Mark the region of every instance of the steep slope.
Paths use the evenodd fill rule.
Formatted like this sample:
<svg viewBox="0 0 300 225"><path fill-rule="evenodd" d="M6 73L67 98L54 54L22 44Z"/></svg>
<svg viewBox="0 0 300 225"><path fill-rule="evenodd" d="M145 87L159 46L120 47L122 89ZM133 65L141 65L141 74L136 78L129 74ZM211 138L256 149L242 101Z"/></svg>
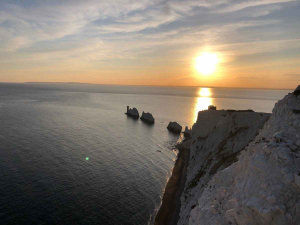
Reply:
<svg viewBox="0 0 300 225"><path fill-rule="evenodd" d="M198 113L198 118L192 129L192 139L191 141L189 166L187 172L187 179L184 192L181 196L181 203L180 218L178 224L188 224L188 221L191 210L197 205L198 198L200 198L209 181L214 174L235 162L239 153L247 146L249 142L253 140L268 119L271 114L261 113L256 113L250 110L243 111L225 110L206 110Z"/></svg>
<svg viewBox="0 0 300 225"><path fill-rule="evenodd" d="M201 194L197 195L196 199L191 200L195 206L189 215L189 224L211 225L220 224L247 224L251 225L266 224L299 224L300 218L300 85L293 94L290 94L276 104L271 117L255 140L239 155L238 161L227 168L215 174L212 179L207 185L204 191L199 190Z"/></svg>

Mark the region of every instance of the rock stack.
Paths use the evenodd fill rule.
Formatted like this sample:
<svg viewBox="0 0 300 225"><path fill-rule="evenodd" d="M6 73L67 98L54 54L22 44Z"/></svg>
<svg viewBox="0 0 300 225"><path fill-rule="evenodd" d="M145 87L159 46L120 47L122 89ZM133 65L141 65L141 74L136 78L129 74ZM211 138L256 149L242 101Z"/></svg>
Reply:
<svg viewBox="0 0 300 225"><path fill-rule="evenodd" d="M127 116L137 119L139 118L139 113L137 109L135 108L131 109L131 107L130 109L128 105L127 107L127 112L124 114L127 114Z"/></svg>
<svg viewBox="0 0 300 225"><path fill-rule="evenodd" d="M148 112L146 113L143 111L142 115L140 119L145 122L150 124L154 124L155 120L152 114Z"/></svg>
<svg viewBox="0 0 300 225"><path fill-rule="evenodd" d="M177 122L170 122L168 125L167 129L172 132L175 133L180 134L182 129L182 125L181 127Z"/></svg>

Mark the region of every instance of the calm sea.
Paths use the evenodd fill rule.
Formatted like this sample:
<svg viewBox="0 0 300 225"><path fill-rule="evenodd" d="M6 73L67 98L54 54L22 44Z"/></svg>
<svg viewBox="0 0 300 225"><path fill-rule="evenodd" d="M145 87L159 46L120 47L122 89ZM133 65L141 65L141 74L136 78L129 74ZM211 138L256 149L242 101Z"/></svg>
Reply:
<svg viewBox="0 0 300 225"><path fill-rule="evenodd" d="M166 128L170 121L176 121L183 125L191 126L196 120L197 112L212 104L216 105L218 109L251 109L261 112L271 112L274 104L291 90L234 89L222 88L178 87L121 86L77 84L14 84L0 83L0 224L90 224L132 224L145 225L149 223L151 216L159 206L165 185L170 174L176 158L176 151L172 151L179 137L168 132ZM156 120L154 125L150 126L139 120L133 120L124 114L127 105L153 114Z"/></svg>

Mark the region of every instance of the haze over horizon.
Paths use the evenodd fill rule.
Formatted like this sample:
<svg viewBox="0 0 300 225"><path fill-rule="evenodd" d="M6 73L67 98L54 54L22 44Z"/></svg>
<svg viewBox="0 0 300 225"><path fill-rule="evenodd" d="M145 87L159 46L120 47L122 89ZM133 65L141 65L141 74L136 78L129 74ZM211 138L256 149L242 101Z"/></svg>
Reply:
<svg viewBox="0 0 300 225"><path fill-rule="evenodd" d="M131 0L101 1L86 0L58 1L13 0L0 2L0 82L70 82L129 85L207 86L266 88L293 88L300 83L300 0L256 0L242 1L226 0L206 1L202 0L196 1Z"/></svg>

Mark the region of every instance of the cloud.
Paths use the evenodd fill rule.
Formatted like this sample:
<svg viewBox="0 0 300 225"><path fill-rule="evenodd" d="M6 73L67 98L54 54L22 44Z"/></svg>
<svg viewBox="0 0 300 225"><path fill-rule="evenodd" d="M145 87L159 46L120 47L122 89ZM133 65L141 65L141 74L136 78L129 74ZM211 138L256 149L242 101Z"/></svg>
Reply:
<svg viewBox="0 0 300 225"><path fill-rule="evenodd" d="M155 37L167 37L163 34L180 34L176 31L184 27L196 27L193 29L198 30L203 28L210 31L218 29L223 24L217 24L227 21L234 25L227 17L224 21L217 20L211 12L216 12L213 10L222 10L224 12L246 8L250 6L283 2L287 2L287 0L276 0L250 1L239 3L223 0L210 1L206 0L192 1L194 0L178 1L174 1L152 0L154 1L140 0L93 1L91 0L81 1L77 0L60 2L55 0L47 3L37 2L30 5L31 1L25 1L22 5L10 3L0 3L0 25L1 41L0 48L4 51L16 51L21 48L28 47L40 42L57 40L70 36L76 36L80 39L85 36L90 35L111 35L112 40L121 33L127 33L138 32L151 29L157 29L162 26L167 27L170 23L179 24L180 21L186 21L174 29L157 31L149 36ZM272 10L279 9L277 5L277 8L269 8L262 11L258 10L250 16L255 17L269 14ZM198 11L199 7L207 9ZM250 25L256 21L248 21ZM188 18L195 17L195 21ZM205 28L205 26L212 26L212 28Z"/></svg>
<svg viewBox="0 0 300 225"><path fill-rule="evenodd" d="M216 13L229 13L245 9L250 7L254 7L259 6L273 4L279 3L294 2L294 0L254 0L246 1L242 0L244 1L235 1L238 3L234 3L234 1L229 1L226 5L225 3L225 7L223 7L214 11Z"/></svg>
<svg viewBox="0 0 300 225"><path fill-rule="evenodd" d="M187 0L185 1L168 1L167 4L171 9L179 13L186 14L190 14L193 9L197 7L209 8L213 8L226 3L229 1L223 0L216 0L212 1L206 0L200 0L196 1L192 0Z"/></svg>
<svg viewBox="0 0 300 225"><path fill-rule="evenodd" d="M148 64L161 66L166 65L171 65L175 68L180 66L185 67L190 65L193 57L203 51L216 51L223 59L222 64L234 62L236 58L265 52L284 51L283 49L300 48L297 29L293 28L293 21L287 24L284 17L279 16L272 17L273 12L287 10L289 5L287 0L264 0L258 1L254 0L244 1L218 0L214 1L204 0L167 1L163 0L105 0L99 1L87 0L83 1L77 0L60 1L56 0L44 2L38 1L33 2L28 0L18 4L9 1L0 3L0 59L2 67L15 69L14 66L22 69L26 67L60 68L65 69L69 67L76 68L90 68L111 67L122 66L125 62L134 67ZM293 37L286 35L290 32L295 33Z"/></svg>
<svg viewBox="0 0 300 225"><path fill-rule="evenodd" d="M0 3L0 26L2 35L2 44L0 45L0 49L7 51L12 51L39 42L59 39L71 35L77 35L81 33L84 28L94 21L98 19L102 20L110 17L119 18L121 15L129 13L136 10L141 10L155 3L157 1L133 1L129 0L121 1L89 1L66 1L62 4L54 0L52 4L48 5L37 2L38 5L30 6L25 7L21 5L5 3ZM20 44L10 48L5 47L10 44L12 38L16 38L16 35L22 37L27 40L25 45Z"/></svg>

